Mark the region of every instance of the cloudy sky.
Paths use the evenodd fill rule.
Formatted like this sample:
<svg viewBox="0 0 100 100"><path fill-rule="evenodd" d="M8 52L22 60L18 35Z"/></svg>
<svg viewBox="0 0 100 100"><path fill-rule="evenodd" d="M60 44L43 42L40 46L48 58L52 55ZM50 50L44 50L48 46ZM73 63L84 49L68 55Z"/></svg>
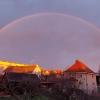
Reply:
<svg viewBox="0 0 100 100"><path fill-rule="evenodd" d="M81 21L73 20L74 18L71 19L71 18L68 17L66 18L64 16L59 16L57 19L55 19L56 21L53 21L53 15L48 17L48 14L47 17L46 17L42 15L42 19L39 17L35 19L33 18L31 18L31 22L33 20L34 23L39 23L37 25L39 24L45 22L46 24L42 27L42 25L40 25L40 27L36 27L36 29L40 29L40 27L42 27L42 29L41 31L43 36L40 35L40 33L38 31L31 31L28 39L27 38L24 38L24 42L21 39L18 40L20 34L18 34L20 29L18 26L19 25L21 27L25 27L24 24L26 23L27 25L29 22L27 22L27 21L30 21L30 20L28 20L23 24L23 23L13 26L13 30L12 30L12 26L8 29L1 32L0 32L0 45L1 45L1 48L0 48L0 57L1 57L1 59L13 60L14 61L22 62L22 63L39 63L40 65L48 67L52 67L52 68L56 66L64 68L65 66L68 66L69 64L72 64L74 59L78 58L83 60L83 62L86 62L93 69L96 71L98 70L98 67L100 63L100 57L99 54L100 54L99 38L99 27L100 27L100 0L0 0L0 27L2 31L2 28L13 21L19 19L25 16L34 15L39 13L62 13L62 14L66 14L70 16L75 16L76 19L78 17L86 21L86 22L90 23L98 27L98 30L95 29L95 28L91 27L91 25L89 26L85 22L84 24L81 23ZM84 36L80 34L79 34L79 31L74 30L77 32L77 34L74 34L74 36L78 36L76 38L77 41L74 43L74 41L73 41L73 34L71 33L75 31L70 32L71 31L65 28L61 28L61 30L55 31L55 29L51 27L50 29L47 29L47 32L48 34L45 35L45 32L43 30L47 25L48 20L51 20L52 23L51 24L58 25L56 28L57 30L60 26L58 24L61 23L59 20L61 20L62 21L62 24L60 25L68 26L71 22L72 19L74 23L78 26L78 25L82 27L76 27L77 30L82 29L83 26L83 31L85 32L85 35ZM32 37L36 36L36 33L32 33L31 32L37 32L37 33L39 37L37 39L41 39L41 41L40 42L43 42L40 44L40 43L35 42L35 40L33 42L32 39L34 39L34 38L31 39L30 37ZM52 34L54 34L54 38L53 39L49 40L50 32L52 32ZM25 34L22 33L21 36L23 38L23 36L27 36L28 38L27 33ZM75 45L75 44L80 43L77 45L77 49L73 49ZM67 33L69 32L71 35L67 34L64 33L65 30ZM10 32L13 32L18 35L13 35L13 33ZM51 30L52 28L53 32L51 31L48 32L48 30ZM24 47L24 42L27 43ZM45 51L48 51L45 56ZM71 40L68 39L70 35ZM26 42L26 40L30 40L29 42ZM80 45L84 45L81 48ZM59 33L60 31L62 32L62 34ZM16 41L13 40L12 38L14 38ZM12 44L11 40L14 41ZM45 20L45 18L47 18L48 20ZM70 20L68 25L68 20ZM36 26L33 24L31 26ZM2 33L5 33L3 35L1 35ZM15 36L17 37L17 39L15 39ZM83 37L83 39L79 39L80 38ZM31 44L30 43L35 42L35 43ZM16 49L16 48L21 48L21 49ZM59 48L64 48L64 49L59 49ZM96 35L94 35L96 31ZM5 36L9 36L5 38ZM61 39L58 38L63 37ZM6 46L2 46L2 44ZM51 44L51 46L47 46ZM30 53L26 51L30 51ZM32 47L33 44L35 45ZM53 23L56 22L56 24ZM73 28L75 25L73 25ZM9 35L9 33L12 33ZM47 44L45 43L47 41ZM30 48L30 49L27 49L27 48ZM41 49L41 52L40 52L40 49ZM89 29L86 28L88 27ZM55 17L56 15L54 15ZM64 21L63 19L65 19ZM40 20L40 22L38 20ZM63 31L61 31L62 29ZM55 32L55 34L53 32ZM58 34L56 32L58 32ZM88 34L86 34L87 32ZM63 41L62 43L61 41ZM60 43L58 44L58 42ZM19 46L18 44L20 44ZM41 44L42 46L40 46ZM23 48L21 48L23 46ZM36 50L35 48L37 48ZM53 49L51 49L52 47ZM21 53L19 53L21 51ZM54 55L55 53L56 55ZM30 44L30 47L29 44ZM35 53L32 53L35 52ZM22 32L22 30L21 31Z"/></svg>
<svg viewBox="0 0 100 100"><path fill-rule="evenodd" d="M13 20L20 18L24 16L29 15L36 13L43 12L56 12L70 14L74 16L78 16L86 20L99 26L100 26L100 19L99 21L100 15L100 10L99 12L100 6L100 0L0 0L0 19L1 27L5 25Z"/></svg>

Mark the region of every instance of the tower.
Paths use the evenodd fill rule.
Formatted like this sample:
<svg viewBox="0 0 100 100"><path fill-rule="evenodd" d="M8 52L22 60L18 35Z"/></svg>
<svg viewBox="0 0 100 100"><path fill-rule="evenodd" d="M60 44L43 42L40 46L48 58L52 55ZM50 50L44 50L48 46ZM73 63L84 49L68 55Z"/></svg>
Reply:
<svg viewBox="0 0 100 100"><path fill-rule="evenodd" d="M76 88L83 90L84 92L88 94L92 94L97 92L97 89L96 76L95 72L93 71L88 67L86 66L88 65L86 65L80 61L78 60L76 60L74 64L71 66L64 72L65 76L69 76L66 78L74 78L74 80L76 80L75 84Z"/></svg>

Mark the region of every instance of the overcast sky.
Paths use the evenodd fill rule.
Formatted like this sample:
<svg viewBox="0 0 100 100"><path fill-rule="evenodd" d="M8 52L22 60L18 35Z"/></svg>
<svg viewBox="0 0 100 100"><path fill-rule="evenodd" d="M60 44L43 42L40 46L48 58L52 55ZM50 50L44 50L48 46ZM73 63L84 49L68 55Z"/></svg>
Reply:
<svg viewBox="0 0 100 100"><path fill-rule="evenodd" d="M15 20L23 17L26 16L32 15L38 13L49 12L53 12L66 14L74 16L79 17L84 20L85 20L90 23L94 24L95 26L100 27L100 0L0 0L0 28L1 28ZM98 56L97 57L96 59L90 56L89 59L89 60L86 61L87 63L88 61L91 66L92 64L92 68L95 70L97 70L100 60L100 57ZM96 54L99 55L100 53L98 47L95 47L95 53L97 50L98 54ZM23 60L21 61L25 61L28 62L29 60L29 59L26 61L27 60ZM63 65L62 63L62 66L65 66L65 60ZM69 59L65 57L64 59L66 60ZM0 55L0 57L4 56L5 55ZM94 69L93 65L97 67L95 68ZM94 59L95 63L90 63L93 62ZM92 60L90 60L90 58L91 57ZM66 61L66 65L67 67L67 63ZM31 62L34 62L34 58L33 61ZM1 48L0 50L2 51ZM71 57L70 60L72 59ZM56 63L58 63L57 61ZM98 44L99 46L99 43ZM50 64L49 65L50 67Z"/></svg>
<svg viewBox="0 0 100 100"><path fill-rule="evenodd" d="M24 16L29 15L40 12L56 12L70 14L74 16L78 16L90 22L95 24L100 27L100 19L99 21L100 15L100 0L0 0L0 21L1 27L5 25L13 20L17 19Z"/></svg>

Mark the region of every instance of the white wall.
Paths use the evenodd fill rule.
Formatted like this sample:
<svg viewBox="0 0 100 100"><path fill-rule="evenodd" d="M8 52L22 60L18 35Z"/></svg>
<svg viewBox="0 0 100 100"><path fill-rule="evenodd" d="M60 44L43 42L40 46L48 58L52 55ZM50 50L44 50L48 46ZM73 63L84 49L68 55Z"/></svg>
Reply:
<svg viewBox="0 0 100 100"><path fill-rule="evenodd" d="M87 74L85 73L64 73L64 77L67 78L71 77L75 77L78 81L76 82L77 84L76 83L77 88L81 89L82 90L86 93L91 94L94 92L95 94L97 91L97 86L96 79L96 75L92 73L93 74L89 73Z"/></svg>

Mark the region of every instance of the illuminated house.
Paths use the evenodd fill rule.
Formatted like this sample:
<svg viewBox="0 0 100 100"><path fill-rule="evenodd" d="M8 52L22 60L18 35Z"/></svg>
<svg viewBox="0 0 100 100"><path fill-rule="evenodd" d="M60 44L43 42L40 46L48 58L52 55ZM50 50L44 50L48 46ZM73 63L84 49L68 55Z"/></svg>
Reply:
<svg viewBox="0 0 100 100"><path fill-rule="evenodd" d="M13 62L5 61L0 61L0 69L5 70L7 68L9 67L7 66L27 66L27 64L21 64Z"/></svg>
<svg viewBox="0 0 100 100"><path fill-rule="evenodd" d="M82 62L78 60L76 60L76 62L70 67L66 70L64 71L64 75L65 79L66 77L73 81L74 84L73 87L76 88L83 90L84 92L89 94L93 94L97 92L97 87L96 78L96 74L84 64Z"/></svg>
<svg viewBox="0 0 100 100"><path fill-rule="evenodd" d="M41 74L41 70L43 70L37 65L32 65L28 66L10 66L4 71L7 73L13 72L14 73L26 73L35 74L39 74L37 75Z"/></svg>

